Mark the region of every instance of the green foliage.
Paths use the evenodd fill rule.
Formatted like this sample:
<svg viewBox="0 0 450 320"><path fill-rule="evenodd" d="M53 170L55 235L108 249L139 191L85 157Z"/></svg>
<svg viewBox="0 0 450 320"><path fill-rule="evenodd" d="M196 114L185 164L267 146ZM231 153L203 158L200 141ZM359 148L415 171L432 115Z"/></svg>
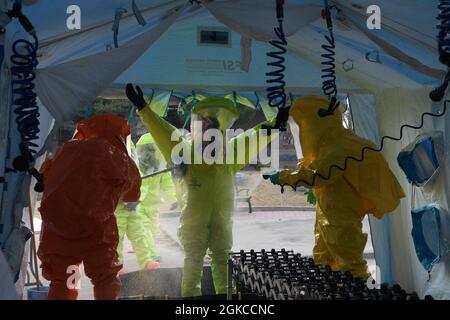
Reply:
<svg viewBox="0 0 450 320"><path fill-rule="evenodd" d="M316 198L312 190L310 189L309 189L304 193L307 197L307 200L310 204L315 206L317 202Z"/></svg>

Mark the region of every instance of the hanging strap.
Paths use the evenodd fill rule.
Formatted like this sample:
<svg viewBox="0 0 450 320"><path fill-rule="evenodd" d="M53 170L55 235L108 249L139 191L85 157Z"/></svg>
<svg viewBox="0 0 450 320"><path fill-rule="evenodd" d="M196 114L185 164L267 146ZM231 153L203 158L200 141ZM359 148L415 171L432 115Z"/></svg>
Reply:
<svg viewBox="0 0 450 320"><path fill-rule="evenodd" d="M325 12L324 13L328 30L331 31L333 30L333 24L331 16L331 8L328 0L324 0L324 4L325 10L324 8Z"/></svg>
<svg viewBox="0 0 450 320"><path fill-rule="evenodd" d="M112 29L114 33L114 42L115 48L118 48L119 46L118 41L118 37L119 31L120 21L123 15L123 14L127 13L127 10L123 8L117 8L115 12L115 18Z"/></svg>
<svg viewBox="0 0 450 320"><path fill-rule="evenodd" d="M136 4L135 0L133 0L132 3L132 9L135 16L137 20L140 25L145 26L147 23L143 17L141 12L137 5Z"/></svg>

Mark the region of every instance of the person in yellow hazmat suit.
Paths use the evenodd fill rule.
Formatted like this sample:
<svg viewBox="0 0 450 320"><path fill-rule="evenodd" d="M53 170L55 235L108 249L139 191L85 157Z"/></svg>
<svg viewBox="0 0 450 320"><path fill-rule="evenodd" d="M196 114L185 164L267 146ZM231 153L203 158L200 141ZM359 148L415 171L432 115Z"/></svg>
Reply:
<svg viewBox="0 0 450 320"><path fill-rule="evenodd" d="M155 239L160 234L159 210L164 202L163 199L172 204L171 210L177 206L177 199L173 180L170 171L162 174L142 180L140 201L137 207L137 214L143 218L143 224L144 228L148 234L148 238L151 256L153 261L160 261ZM150 133L146 133L141 137L137 143L137 153L139 161L139 166L142 173L144 175L153 173L166 167L165 161L161 153L158 149Z"/></svg>
<svg viewBox="0 0 450 320"><path fill-rule="evenodd" d="M124 264L123 246L125 234L131 243L136 256L139 268L144 269L154 269L159 267L159 264L153 256L151 235L145 225L147 218L141 211L137 210L139 201L132 203L120 203L116 209L115 213L119 234L119 242L117 248L120 261ZM127 143L131 157L139 167L139 163L136 148L129 138ZM142 199L143 195L142 191L147 188L141 184L141 193L140 199ZM125 266L117 273L121 275L125 273Z"/></svg>
<svg viewBox="0 0 450 320"><path fill-rule="evenodd" d="M133 249L135 253L139 268L144 269L154 269L160 267L154 256L149 238L149 233L145 226L146 217L144 216L136 210L136 203L131 203L129 204L120 204L115 212L119 233L119 241L117 249L120 261L124 264L123 246L125 234L130 241ZM125 267L122 267L118 274L121 275L125 273Z"/></svg>
<svg viewBox="0 0 450 320"><path fill-rule="evenodd" d="M368 236L362 232L362 220L366 214L372 214L378 218L396 209L405 194L381 153L368 150L364 151L364 161L347 160L347 167L344 171L334 168L329 176L330 168L334 165L344 168L344 162L347 157L361 158L361 152L364 147L376 148L373 143L356 135L350 130L343 128L342 115L339 110L328 110L329 100L318 96L307 96L295 100L290 111L289 125L294 137L299 162L297 170L283 170L270 176L271 182L275 185L312 188L317 201L315 231L315 243L313 254L316 263L330 265L334 271L350 271L355 277L368 277L367 264L363 257L363 253Z"/></svg>
<svg viewBox="0 0 450 320"><path fill-rule="evenodd" d="M186 190L186 201L181 213L178 235L185 252L184 268L182 283L182 297L188 297L201 296L201 278L205 253L209 249L214 284L217 294L225 294L227 290L227 264L228 256L232 247L232 217L234 209L234 179L237 172L245 167L248 162L259 154L270 142L270 136L264 139L259 139L256 148L245 148L244 161L236 161L232 164L208 164L204 161L198 164L194 162L185 165L184 181ZM148 107L141 90L137 86L137 92L130 83L126 91L129 99L139 109L138 113L143 122L150 132L168 164L172 166L172 150L181 143L176 138L173 142L172 135L177 129L160 117ZM202 132L212 128L219 129L223 134L239 118L239 112L230 100L218 97L209 97L197 103L192 110L191 126L201 120ZM251 135L258 136L262 124L224 143L224 145L234 148L247 144ZM194 151L194 158L196 146L205 142L195 128L191 128L192 141L182 140L188 149Z"/></svg>

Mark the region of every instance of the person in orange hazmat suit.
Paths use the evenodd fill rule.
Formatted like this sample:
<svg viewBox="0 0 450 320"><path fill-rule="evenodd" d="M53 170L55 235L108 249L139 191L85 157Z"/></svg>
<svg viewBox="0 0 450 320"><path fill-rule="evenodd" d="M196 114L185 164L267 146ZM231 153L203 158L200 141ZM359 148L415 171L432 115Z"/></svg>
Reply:
<svg viewBox="0 0 450 320"><path fill-rule="evenodd" d="M94 288L94 298L98 300L115 300L121 286L116 274L121 268L117 255L118 231L114 213L119 202L135 202L139 200L141 180L139 171L127 151L127 138L130 134L130 126L127 120L111 114L95 115L79 123L74 138L63 145L57 152L54 158L45 162L41 169L44 178L45 188L40 208L43 221L38 255L42 262L43 276L50 281L48 300L75 300L79 293L70 277L73 276L73 268L83 263L86 275L90 278Z"/></svg>

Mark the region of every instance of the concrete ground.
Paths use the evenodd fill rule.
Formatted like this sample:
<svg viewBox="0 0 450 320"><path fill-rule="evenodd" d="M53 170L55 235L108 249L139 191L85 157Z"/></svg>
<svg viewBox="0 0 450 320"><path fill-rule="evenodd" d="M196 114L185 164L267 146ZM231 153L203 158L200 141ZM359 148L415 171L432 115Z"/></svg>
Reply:
<svg viewBox="0 0 450 320"><path fill-rule="evenodd" d="M235 212L233 233L234 239L234 251L255 249L256 250L264 249L269 250L273 248L292 250L303 255L311 255L314 242L313 228L316 214L312 211L257 211L251 214L244 212ZM173 268L182 267L184 255L176 235L180 215L172 213L161 214L161 234L157 240L161 257L161 268ZM126 272L133 272L138 270L135 254L130 252L131 244L127 239L124 248L124 263ZM79 299L88 300L93 299L92 287L89 280L84 276L84 272L81 267L81 285ZM368 261L370 271L375 272L375 263L367 218L364 222L364 232L369 233L369 239L365 251L365 256Z"/></svg>
<svg viewBox="0 0 450 320"><path fill-rule="evenodd" d="M273 248L278 250L284 248L306 256L311 256L314 243L314 235L315 211L257 211L251 214L244 212L236 212L234 217L233 234L234 244L233 251L248 250L259 250L264 249L269 250ZM170 237L178 242L176 234L179 221L178 217L173 214L161 215L161 227ZM370 272L374 271L375 262L371 240L368 219L366 218L363 223L363 231L369 235L365 251L365 257L369 264Z"/></svg>

